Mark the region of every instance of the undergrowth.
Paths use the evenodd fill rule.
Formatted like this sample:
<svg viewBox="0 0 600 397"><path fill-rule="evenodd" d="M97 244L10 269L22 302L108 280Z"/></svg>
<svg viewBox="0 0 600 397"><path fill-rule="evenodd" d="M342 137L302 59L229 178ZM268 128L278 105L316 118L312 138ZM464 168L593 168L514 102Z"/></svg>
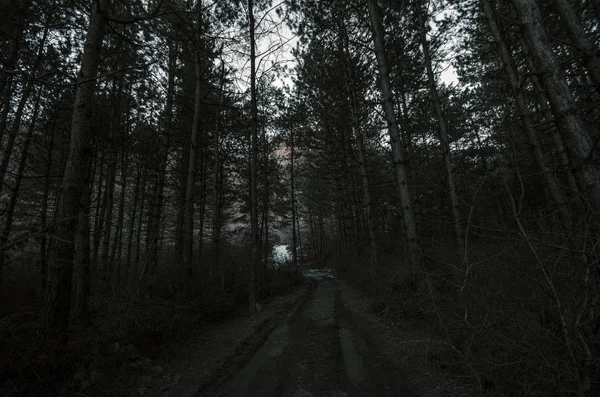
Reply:
<svg viewBox="0 0 600 397"><path fill-rule="evenodd" d="M349 260L343 275L349 282L369 293L373 311L393 321L397 327L411 333L418 333L433 341L428 360L455 377L472 382L482 394L509 396L555 396L578 395L577 374L573 372L561 332L554 302L537 282L539 273L524 242L510 241L511 244L474 242L469 246L469 267L458 266L452 245L437 242L424 252L422 269L409 269L402 259L402 252L390 250L382 256L380 265L374 271L363 263ZM557 287L566 301L578 292L569 283L560 269L555 267ZM549 249L539 249L544 260L555 264L557 253ZM600 390L600 367L592 377L592 390ZM589 335L591 345L600 351L600 336Z"/></svg>
<svg viewBox="0 0 600 397"><path fill-rule="evenodd" d="M68 344L53 344L44 339L44 330L42 326L43 302L41 291L33 287L40 284L37 278L19 281L28 287L23 289L21 285L6 286L2 291L3 304L0 309L0 396L122 396L125 390L132 390L138 380L136 376L155 377L162 371L161 364L172 360L177 347L204 325L222 322L232 317L247 314L247 289L244 272L239 272L238 266L229 265L225 275L224 290L213 281L196 277L190 298L181 300L180 274L163 265L144 287L122 286L119 291L98 284L90 302L88 322L72 323ZM263 269L258 278L259 301L263 302L276 295L289 292L296 282L291 271Z"/></svg>

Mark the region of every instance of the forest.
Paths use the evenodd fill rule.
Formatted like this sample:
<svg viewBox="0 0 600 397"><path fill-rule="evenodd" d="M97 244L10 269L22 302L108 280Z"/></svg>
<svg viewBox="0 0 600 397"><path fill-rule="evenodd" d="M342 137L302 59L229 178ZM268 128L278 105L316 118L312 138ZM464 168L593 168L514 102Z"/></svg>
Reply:
<svg viewBox="0 0 600 397"><path fill-rule="evenodd" d="M302 269L330 267L341 280L368 295L372 311L379 317L426 331L442 341L432 350L430 362L473 386L479 395L534 396L593 396L600 390L600 164L597 147L600 137L600 0L127 0L0 0L0 396L135 395L102 388L132 355L162 358L160 346L180 341L211 324L258 315L264 305L306 284ZM275 246L288 245L291 258L282 265L272 259Z"/></svg>

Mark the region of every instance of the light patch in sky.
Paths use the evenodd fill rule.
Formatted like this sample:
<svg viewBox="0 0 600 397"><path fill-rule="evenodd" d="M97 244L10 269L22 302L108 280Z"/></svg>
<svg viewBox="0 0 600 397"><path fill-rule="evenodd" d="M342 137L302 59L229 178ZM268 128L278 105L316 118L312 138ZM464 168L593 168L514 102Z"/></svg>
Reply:
<svg viewBox="0 0 600 397"><path fill-rule="evenodd" d="M440 75L440 79L444 84L449 85L454 85L458 84L458 77L456 71L456 70L453 65L448 65L448 66Z"/></svg>

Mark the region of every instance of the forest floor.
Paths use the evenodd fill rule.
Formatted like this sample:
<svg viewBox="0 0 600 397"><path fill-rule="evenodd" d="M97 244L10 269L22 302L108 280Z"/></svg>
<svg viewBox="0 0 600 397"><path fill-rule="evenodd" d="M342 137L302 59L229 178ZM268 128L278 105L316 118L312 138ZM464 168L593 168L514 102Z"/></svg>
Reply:
<svg viewBox="0 0 600 397"><path fill-rule="evenodd" d="M430 358L431 338L421 332L400 331L397 326L372 313L370 301L363 294L344 282L336 280L326 271L309 271L304 274L311 279L309 283L291 293L266 304L257 315L238 318L204 328L200 333L174 346L170 362L157 362L147 363L145 372L123 373L122 377L131 376L126 390L120 389L121 395L190 397L195 396L280 396L303 397L384 396L463 396L477 395L473 387L439 368ZM107 395L96 389L98 395Z"/></svg>

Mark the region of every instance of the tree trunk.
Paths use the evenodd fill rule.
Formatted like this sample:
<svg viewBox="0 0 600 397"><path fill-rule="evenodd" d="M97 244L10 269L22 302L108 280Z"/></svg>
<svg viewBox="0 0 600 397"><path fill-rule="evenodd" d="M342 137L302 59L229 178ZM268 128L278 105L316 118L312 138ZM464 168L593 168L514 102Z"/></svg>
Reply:
<svg viewBox="0 0 600 397"><path fill-rule="evenodd" d="M430 46L427 37L427 14L428 10L423 11L420 4L417 2L417 13L419 21L420 38L428 81L432 103L438 120L438 132L446 174L448 190L453 217L454 227L459 263L462 263L464 252L464 234L460 216L459 201L454 180L454 170L447 131L447 125L445 116L443 112L432 64L430 52Z"/></svg>
<svg viewBox="0 0 600 397"><path fill-rule="evenodd" d="M389 74L389 67L386 58L384 43L384 32L379 7L376 0L367 0L371 25L373 30L373 40L379 69L380 85L383 95L383 107L390 137L394 160L397 181L399 186L399 194L405 232L408 244L408 260L413 270L416 270L420 263L420 249L417 238L417 234L415 222L414 210L407 181L407 174L405 164L405 160L397 121L393 103L393 97Z"/></svg>
<svg viewBox="0 0 600 397"><path fill-rule="evenodd" d="M552 51L548 44L548 39L542 24L541 16L535 0L513 0L516 9L521 23L522 33L528 46L546 92L558 126L565 135L566 144L575 169L580 176L578 180L581 185L581 189L592 206L596 207L600 206L600 168L594 158L594 149L589 132L579 113L571 90L567 83L565 75Z"/></svg>
<svg viewBox="0 0 600 397"><path fill-rule="evenodd" d="M138 221L138 225L136 233L136 245L134 259L134 265L133 274L137 275L138 267L140 259L141 252L142 232L143 228L144 220L146 197L146 183L147 179L148 169L147 161L144 159L144 165L141 186L140 208L139 212ZM148 232L148 225L145 231Z"/></svg>
<svg viewBox="0 0 600 397"><path fill-rule="evenodd" d="M117 152L114 143L114 132L111 132L108 156L109 154L108 172L105 190L105 196L104 201L105 213L103 225L102 249L100 257L101 262L101 266L99 267L103 280L108 280L109 272L110 252L109 252L111 240L114 202L114 190L116 175Z"/></svg>
<svg viewBox="0 0 600 397"><path fill-rule="evenodd" d="M19 52L23 36L26 26L26 18L29 14L29 8L30 2L29 0L24 3L23 9L17 11L18 15L10 44L8 50L7 58L3 68L0 71L0 99L2 103L0 114L0 146L2 143L7 126L8 116L11 109L11 101L13 93L13 76L5 71L14 71L19 61ZM0 187L0 192L3 190Z"/></svg>
<svg viewBox="0 0 600 397"><path fill-rule="evenodd" d="M121 274L120 275L121 252L117 257L117 253L120 249L121 242L123 238L123 223L124 217L125 195L127 184L127 160L124 149L121 153L121 187L119 201L119 206L117 215L117 219L114 242L110 255L109 265L108 282L111 282L113 273L115 273L116 279L115 287L118 294ZM115 271L115 257L117 261L117 268Z"/></svg>
<svg viewBox="0 0 600 397"><path fill-rule="evenodd" d="M553 172L546 164L534 123L530 116L526 101L520 88L519 78L509 50L503 37L495 18L493 10L488 0L482 0L483 7L489 24L492 35L497 44L500 57L503 63L504 70L516 102L518 111L528 137L534 159L543 177L544 181L552 199L556 209L559 213L563 222L568 230L571 230L573 223L572 216L566 205L567 201L565 196Z"/></svg>
<svg viewBox="0 0 600 397"><path fill-rule="evenodd" d="M44 182L44 189L41 208L41 220L40 218L42 234L40 238L40 267L41 289L43 293L46 287L48 258L47 251L47 241L48 231L46 230L47 226L47 219L49 195L50 193L52 165L55 136L56 130L54 125L50 132L50 140L47 146L47 155Z"/></svg>
<svg viewBox="0 0 600 397"><path fill-rule="evenodd" d="M201 77L202 79L203 70L201 49L202 31L202 17L200 3L198 3L195 39L196 52L195 55L195 102L194 110L186 178L183 244L183 281L185 288L185 296L189 297L193 272L194 201L194 190L196 182L196 159L202 126L202 106L203 94Z"/></svg>
<svg viewBox="0 0 600 397"><path fill-rule="evenodd" d="M32 91L34 81L30 80L26 85L24 89L16 111L6 144L3 151L3 157L0 163L0 194L2 194L7 170L9 165L15 142L17 136L19 131L23 114L25 110L25 106L28 101ZM37 54L32 69L32 73L36 73L42 58L48 33L48 26L46 25L44 29L42 37L38 46ZM6 124L5 121L0 129L0 133L3 133ZM36 101L36 106L38 106Z"/></svg>
<svg viewBox="0 0 600 397"><path fill-rule="evenodd" d="M88 324L89 318L89 314L88 307L91 294L91 274L90 251L90 205L93 176L88 175L85 183L81 201L82 207L79 216L79 223L77 232L76 257L76 261L78 269L78 286L76 302L77 304L76 311L78 320Z"/></svg>
<svg viewBox="0 0 600 397"><path fill-rule="evenodd" d="M98 180L98 186L96 195L94 217L94 226L92 240L92 264L97 273L99 270L99 252L102 233L104 225L104 217L106 209L104 193L103 189L106 185L105 178L104 163L105 165L105 156L103 153L100 158L100 162ZM97 156L100 155L99 149L96 153Z"/></svg>
<svg viewBox="0 0 600 397"><path fill-rule="evenodd" d="M134 187L132 208L131 208L128 233L128 239L126 255L126 260L127 268L126 273L131 273L132 268L131 260L133 247L133 243L135 232L135 226L137 215L137 209L138 201L140 190L140 184L143 171L142 169L143 167L141 158L140 157Z"/></svg>
<svg viewBox="0 0 600 397"><path fill-rule="evenodd" d="M552 0L563 22L563 25L567 32L573 43L582 54L584 67L588 70L591 79L597 90L600 92L600 51L595 47L593 43L588 37L581 23L581 21L567 0Z"/></svg>
<svg viewBox="0 0 600 397"><path fill-rule="evenodd" d="M214 255L215 266L217 270L219 279L220 289L224 292L224 273L220 261L221 219L221 179L220 136L219 132L220 122L221 104L223 93L225 66L224 61L221 61L221 75L219 95L219 99L217 105L213 146L214 167L213 170L213 199L214 203L213 216L213 224L212 235Z"/></svg>
<svg viewBox="0 0 600 397"><path fill-rule="evenodd" d="M59 223L56 229L54 256L49 269L47 304L45 314L45 322L49 336L57 336L64 340L68 337L69 318L71 306L71 279L75 254L75 235L82 206L81 201L85 188L85 181L88 171L92 137L90 123L93 110L93 102L96 86L95 78L99 66L104 30L106 22L99 11L98 5L107 11L110 7L110 0L100 0L93 3L89 27L86 37L73 108L70 143L63 178L63 189L60 200L58 216Z"/></svg>
<svg viewBox="0 0 600 397"><path fill-rule="evenodd" d="M256 59L255 34L254 0L248 0L250 48L251 86L251 145L250 188L251 212L251 239L252 253L251 262L248 271L248 296L249 312L254 314L256 305L256 289L255 280L259 257L258 215L258 195L257 191L258 165L258 114L256 84Z"/></svg>
<svg viewBox="0 0 600 397"><path fill-rule="evenodd" d="M22 152L18 167L14 185L8 205L4 214L5 220L5 224L0 237L0 286L3 280L3 269L8 249L4 249L8 242L13 224L14 216L14 212L19 196L20 187L27 162L28 151L37 120L42 89L39 89L34 108L34 110L26 136L23 145Z"/></svg>
<svg viewBox="0 0 600 397"><path fill-rule="evenodd" d="M360 109L355 88L356 81L355 74L350 61L350 52L348 46L348 39L346 29L342 25L343 33L343 49L345 58L346 74L347 74L346 85L350 101L352 124L357 145L358 153L359 172L361 181L364 213L367 228L370 250L370 261L373 268L377 265L379 256L376 238L375 226L373 218L373 210L371 194L370 181L367 165L367 158L363 132L360 119Z"/></svg>
<svg viewBox="0 0 600 397"><path fill-rule="evenodd" d="M158 151L157 178L151 203L151 212L146 231L146 260L140 278L143 279L148 267L155 268L157 264L159 247L159 233L163 207L164 189L172 126L173 114L173 103L175 92L175 79L177 56L176 48L170 44L169 49L168 72L168 82L164 118L165 129L160 138L160 146ZM138 263L139 257L139 249L136 249L136 264ZM142 221L140 218L140 231ZM144 204L142 200L142 209ZM138 247L140 243L138 239Z"/></svg>
<svg viewBox="0 0 600 397"><path fill-rule="evenodd" d="M19 131L24 110L30 95L33 88L33 81L29 81L26 86L19 102L14 118L13 123L10 129L5 147L4 147L2 160L0 163L0 194L2 194L6 175L9 165L11 156L14 151L14 145Z"/></svg>
<svg viewBox="0 0 600 397"><path fill-rule="evenodd" d="M297 278L299 277L299 273L297 256L297 252L296 221L296 217L295 194L295 183L294 160L294 131L293 126L290 130L290 175L291 193L290 197L291 203L292 227L292 265L294 269L295 277Z"/></svg>
<svg viewBox="0 0 600 397"><path fill-rule="evenodd" d="M575 177L571 171L571 166L569 160L568 154L563 141L562 132L556 124L549 103L548 99L536 72L536 68L531 57L525 41L522 38L520 41L526 60L529 70L534 74L530 77L541 107L544 119L553 124L552 133L552 138L560 163L561 168L566 174L567 181L572 194L577 194L578 189Z"/></svg>

